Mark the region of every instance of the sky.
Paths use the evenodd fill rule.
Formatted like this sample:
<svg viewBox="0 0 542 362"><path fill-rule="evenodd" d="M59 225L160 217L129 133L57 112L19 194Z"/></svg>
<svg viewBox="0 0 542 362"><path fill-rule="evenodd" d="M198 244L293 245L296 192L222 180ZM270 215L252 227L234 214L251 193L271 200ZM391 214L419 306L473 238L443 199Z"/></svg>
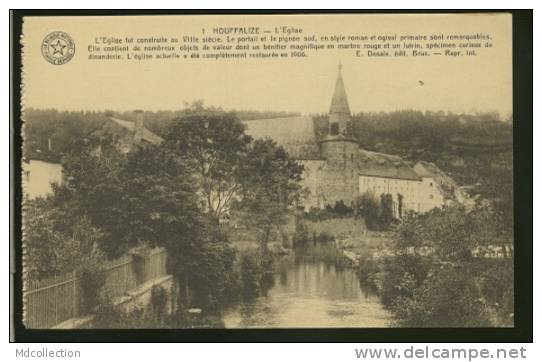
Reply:
<svg viewBox="0 0 542 362"><path fill-rule="evenodd" d="M54 108L65 110L176 110L195 100L204 100L205 104L230 109L289 111L307 114L328 112L337 73L337 65L341 61L344 81L352 112L401 110L408 109L469 113L476 111L497 111L504 117L512 112L512 30L511 15L442 14L424 15L365 15L196 16L56 17L24 18L23 30L23 107ZM241 26L259 26L270 29L281 25L299 27L308 35L354 34L491 33L494 46L479 53L477 57L384 58L378 57L357 57L352 50L332 50L320 52L305 58L250 60L160 60L125 62L88 60L87 46L100 36L175 37L201 33L202 28ZM48 34L57 30L65 31L73 38L76 49L74 58L62 65L51 65L41 55L41 43Z"/></svg>

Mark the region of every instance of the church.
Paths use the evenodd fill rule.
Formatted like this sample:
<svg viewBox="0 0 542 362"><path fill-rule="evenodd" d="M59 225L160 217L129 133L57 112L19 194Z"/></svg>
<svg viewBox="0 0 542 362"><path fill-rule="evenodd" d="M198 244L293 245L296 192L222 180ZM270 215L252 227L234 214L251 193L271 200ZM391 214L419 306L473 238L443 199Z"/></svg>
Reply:
<svg viewBox="0 0 542 362"><path fill-rule="evenodd" d="M400 218L409 210L422 213L450 202L458 202L457 192L461 189L434 164L421 161L412 167L402 159L397 156L365 150L354 137L351 125L352 118L340 64L329 110L329 124L327 133L317 139L313 119L307 116L244 121L248 134L255 138L270 138L286 149L290 155L304 166L303 185L309 192L304 201L304 209L331 207L341 201L348 206L352 205L358 196L368 193L379 199L381 195L391 195L394 215Z"/></svg>

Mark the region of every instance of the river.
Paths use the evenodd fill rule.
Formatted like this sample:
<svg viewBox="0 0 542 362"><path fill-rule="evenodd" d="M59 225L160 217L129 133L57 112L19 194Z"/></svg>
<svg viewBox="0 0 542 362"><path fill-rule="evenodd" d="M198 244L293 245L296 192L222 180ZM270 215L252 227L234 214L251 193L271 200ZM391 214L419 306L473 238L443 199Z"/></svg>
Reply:
<svg viewBox="0 0 542 362"><path fill-rule="evenodd" d="M223 319L226 328L341 328L345 327L356 328L389 327L390 318L374 294L360 286L359 280L354 270L345 266L334 247L329 244L319 244L303 248L279 259L275 266L272 285L263 296L242 303L225 311Z"/></svg>

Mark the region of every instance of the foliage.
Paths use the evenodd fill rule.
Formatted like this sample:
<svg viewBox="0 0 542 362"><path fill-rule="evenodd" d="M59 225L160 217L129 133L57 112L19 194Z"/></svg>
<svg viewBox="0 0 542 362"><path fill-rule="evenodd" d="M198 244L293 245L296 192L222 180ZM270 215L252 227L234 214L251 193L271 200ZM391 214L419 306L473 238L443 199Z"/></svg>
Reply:
<svg viewBox="0 0 542 362"><path fill-rule="evenodd" d="M208 225L199 206L199 199L189 166L182 157L165 145L155 146L148 145L137 147L125 156L107 152L99 158L86 153L66 159L66 182L54 193L58 201L70 206L75 214L86 215L95 227L104 232L99 244L109 258L117 257L133 246L147 244L165 247L168 253L168 271L175 276L177 283L183 282L185 286L193 289L195 299L203 305L215 305L224 295L231 280L227 278L233 269L233 251L225 244L215 243L219 238L214 225Z"/></svg>
<svg viewBox="0 0 542 362"><path fill-rule="evenodd" d="M164 319L167 309L168 293L166 289L158 285L154 285L151 289L150 307L153 313L159 321L165 320Z"/></svg>
<svg viewBox="0 0 542 362"><path fill-rule="evenodd" d="M53 109L40 110L34 109L25 109L23 130L24 140L24 157L28 159L34 159L52 162L60 162L64 156L79 151L84 140L90 141L93 137L93 132L98 129L107 121L106 112L94 112L84 111L80 112L66 111L60 111ZM49 141L51 148L49 150Z"/></svg>
<svg viewBox="0 0 542 362"><path fill-rule="evenodd" d="M379 206L378 200L370 193L363 193L354 202L356 213L364 217L367 228L374 230L378 228Z"/></svg>
<svg viewBox="0 0 542 362"><path fill-rule="evenodd" d="M259 295L261 290L262 268L261 264L258 261L258 251L249 250L251 251L246 251L241 254L240 263L240 273L243 296L244 298L249 299L253 298Z"/></svg>
<svg viewBox="0 0 542 362"><path fill-rule="evenodd" d="M393 211L393 202L392 195L388 193L389 194L380 194L380 212L379 219L381 227L385 229L389 227L394 220Z"/></svg>
<svg viewBox="0 0 542 362"><path fill-rule="evenodd" d="M303 213L304 218L314 222L320 222L326 220L338 218L349 217L352 215L355 210L345 205L343 201L341 200L335 203L334 208L328 205L323 209L312 207L308 211Z"/></svg>
<svg viewBox="0 0 542 362"><path fill-rule="evenodd" d="M404 327L468 327L509 326L513 324L513 259L504 252L499 258L490 258L490 251L495 248L511 249L511 241L498 225L498 214L490 207L479 207L469 211L459 206L441 209L435 209L422 215L408 214L397 227L393 255L380 258L362 266L359 271L363 281L376 288L385 307L392 312L398 325Z"/></svg>
<svg viewBox="0 0 542 362"><path fill-rule="evenodd" d="M245 214L244 221L259 232L259 240L265 244L268 242L273 229L278 230L287 222L287 208L294 206L300 197L301 191L300 181L303 167L289 157L285 150L273 141L268 139L262 140L258 139L251 144L247 155L243 162L242 173L242 181L240 191L240 199L235 203L236 209Z"/></svg>
<svg viewBox="0 0 542 362"><path fill-rule="evenodd" d="M333 209L333 210L336 216L342 217L350 215L352 213L352 209L345 205L345 204L343 200L337 201L336 202Z"/></svg>
<svg viewBox="0 0 542 362"><path fill-rule="evenodd" d="M305 243L309 241L309 234L307 226L303 221L301 218L296 218L295 223L295 229L292 241L294 246L300 245Z"/></svg>
<svg viewBox="0 0 542 362"><path fill-rule="evenodd" d="M79 273L80 286L79 305L81 315L83 315L95 312L96 308L101 305L107 300L107 296L103 295L103 287L105 283L105 275L96 267L91 268L84 268Z"/></svg>
<svg viewBox="0 0 542 362"><path fill-rule="evenodd" d="M124 211L120 206L124 195L119 174L122 163L121 155L115 153L107 154L107 157L97 157L92 154L89 148L80 153L66 156L63 161L64 183L54 189L53 205L58 208L65 207L69 209L72 217L77 216L87 218L93 227L101 231L102 237L97 241L100 248L110 258L118 257L135 242L125 235L130 231L128 227L123 221Z"/></svg>
<svg viewBox="0 0 542 362"><path fill-rule="evenodd" d="M411 298L399 298L394 309L397 322L401 325L412 327L485 327L492 326L489 307L485 302L478 283L474 277L465 271L464 266L443 265L438 268L434 268L420 286L414 289Z"/></svg>
<svg viewBox="0 0 542 362"><path fill-rule="evenodd" d="M415 290L425 279L430 270L432 261L429 259L413 255L400 255L391 257L385 257L378 261L378 274L373 276L369 276L377 289L381 298L383 305L390 310L394 312L403 307L403 301L412 297Z"/></svg>
<svg viewBox="0 0 542 362"><path fill-rule="evenodd" d="M238 292L238 283L239 277L234 267L236 256L236 250L228 243L224 243L209 241L205 241L198 245L194 245L193 249L185 251L190 253L190 258L183 257L182 274L192 294L190 303L194 306L211 310L216 310L220 307L234 300Z"/></svg>
<svg viewBox="0 0 542 362"><path fill-rule="evenodd" d="M394 221L395 219L393 215L393 202L391 194L380 194L380 201L371 193L366 192L358 197L355 201L354 204L355 213L364 217L365 223L368 229L373 230L387 230Z"/></svg>
<svg viewBox="0 0 542 362"><path fill-rule="evenodd" d="M201 109L193 112L188 113L181 118L175 120L166 138L168 146L187 162L196 175L199 189L205 202L205 210L217 224L229 210L230 204L240 187L241 177L240 173L251 138L244 133L244 126L233 113L227 113Z"/></svg>
<svg viewBox="0 0 542 362"><path fill-rule="evenodd" d="M273 254L266 243L262 243L259 245L258 252L259 252L258 257L262 273L260 282L261 286L261 292L265 295L270 288L274 285L274 268L275 258Z"/></svg>
<svg viewBox="0 0 542 362"><path fill-rule="evenodd" d="M379 266L376 260L369 253L365 252L360 255L359 260L358 267L356 271L362 287L374 291L378 291L377 284L375 278L378 274L379 270Z"/></svg>
<svg viewBox="0 0 542 362"><path fill-rule="evenodd" d="M119 306L116 306L110 303L106 303L99 306L96 310L92 324L92 328L111 329L132 329L155 328L166 328L170 327L167 320L161 315L156 315L152 308L138 308L128 311Z"/></svg>
<svg viewBox="0 0 542 362"><path fill-rule="evenodd" d="M433 162L443 160L445 155L459 156L465 153L493 152L497 150L502 151L502 147L506 148L512 142L512 123L499 120L499 115L494 113L455 114L450 112L424 112L413 110L402 110L390 112L365 112L354 114L352 118L353 133L357 140L367 149L401 156L409 160L422 159ZM327 115L315 115L315 134L319 139L325 135L329 126Z"/></svg>
<svg viewBox="0 0 542 362"><path fill-rule="evenodd" d="M37 198L39 199L25 201L23 210L24 214L24 232L25 268L26 276L30 279L40 279L76 270L80 267L94 264L102 257L102 253L97 244L102 236L101 231L92 225L87 217L79 215L73 215L68 207L56 207L52 199Z"/></svg>

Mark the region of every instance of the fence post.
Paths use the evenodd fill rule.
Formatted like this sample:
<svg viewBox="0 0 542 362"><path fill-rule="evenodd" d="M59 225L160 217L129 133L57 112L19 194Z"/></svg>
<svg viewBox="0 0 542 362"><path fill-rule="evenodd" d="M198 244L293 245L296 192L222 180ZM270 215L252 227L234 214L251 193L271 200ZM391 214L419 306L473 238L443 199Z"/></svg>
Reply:
<svg viewBox="0 0 542 362"><path fill-rule="evenodd" d="M51 288L53 289L54 301L55 319L54 318L55 322L54 325L57 325L58 323L58 309L59 305L58 304L58 296L57 298L58 292L58 288ZM58 280L57 277L56 273L54 278L55 284L56 284Z"/></svg>
<svg viewBox="0 0 542 362"><path fill-rule="evenodd" d="M73 317L75 318L79 317L79 305L78 286L77 273L73 271Z"/></svg>

